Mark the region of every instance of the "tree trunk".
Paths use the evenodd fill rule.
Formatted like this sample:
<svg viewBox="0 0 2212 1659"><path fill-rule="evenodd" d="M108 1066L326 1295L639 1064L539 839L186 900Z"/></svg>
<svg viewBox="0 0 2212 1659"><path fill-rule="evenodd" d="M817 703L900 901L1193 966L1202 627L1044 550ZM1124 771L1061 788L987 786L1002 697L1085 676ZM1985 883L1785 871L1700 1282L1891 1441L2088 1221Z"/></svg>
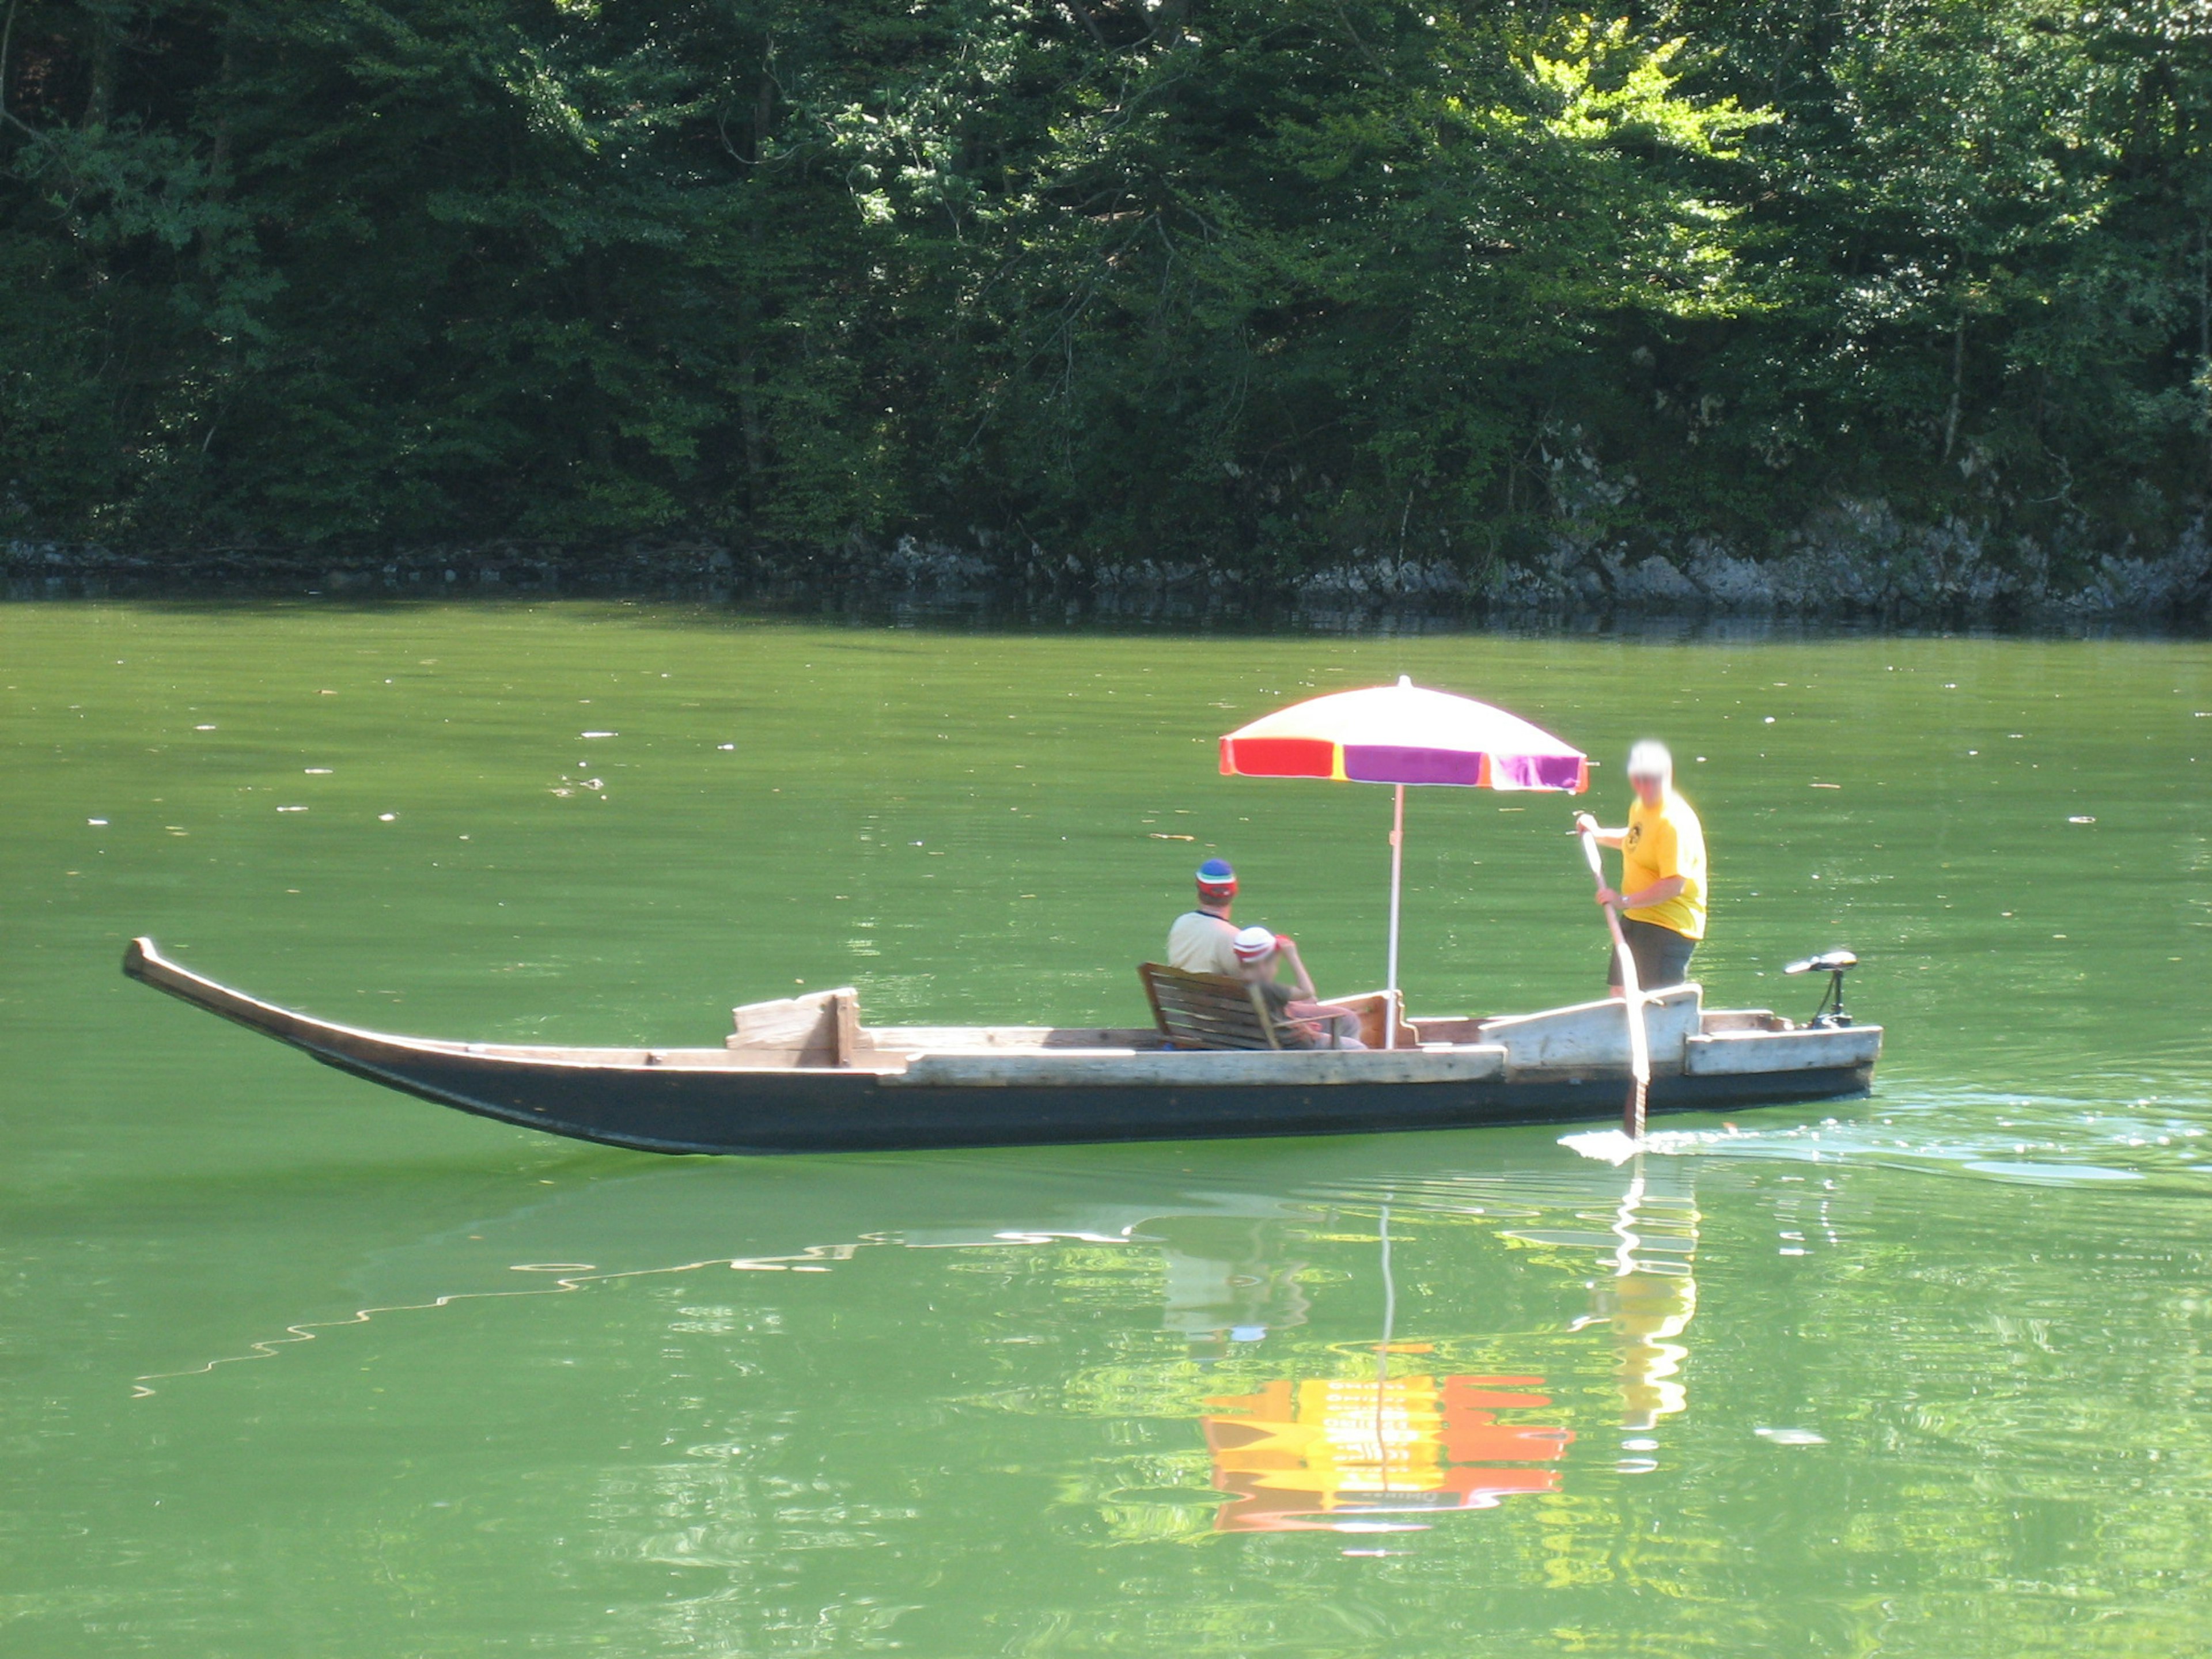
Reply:
<svg viewBox="0 0 2212 1659"><path fill-rule="evenodd" d="M9 0L4 23L0 25L0 117L6 116L12 46L12 39L18 0Z"/></svg>
<svg viewBox="0 0 2212 1659"><path fill-rule="evenodd" d="M753 117L750 160L757 162L769 135L774 114L777 83L764 66L757 92L756 103Z"/></svg>
<svg viewBox="0 0 2212 1659"><path fill-rule="evenodd" d="M222 49L215 89L215 106L211 152L212 169L216 176L215 189L222 189L222 179L230 155L232 145L231 100L235 88L239 37L242 29L234 8L222 24Z"/></svg>
<svg viewBox="0 0 2212 1659"><path fill-rule="evenodd" d="M1942 459L1948 460L1954 450L1961 408L1964 347L1967 319L1966 308L1962 301L1954 331L1952 368L1952 388L1945 424Z"/></svg>
<svg viewBox="0 0 2212 1659"><path fill-rule="evenodd" d="M1109 43L1095 18L1084 0L1067 0L1070 9L1097 45L1103 47L1109 47Z"/></svg>
<svg viewBox="0 0 2212 1659"><path fill-rule="evenodd" d="M763 506L766 440L760 409L758 345L764 322L765 261L763 252L762 216L765 204L756 198L747 216L747 243L750 256L739 313L745 338L738 362L738 404L743 450L745 509L749 518L757 520ZM775 46L773 33L765 38L745 160L757 165L771 135L778 88L772 70ZM764 193L756 173L754 185L757 198Z"/></svg>
<svg viewBox="0 0 2212 1659"><path fill-rule="evenodd" d="M88 8L91 33L88 55L89 77L87 100L81 125L87 129L105 127L112 118L119 58L119 32L106 7Z"/></svg>
<svg viewBox="0 0 2212 1659"><path fill-rule="evenodd" d="M747 509L749 514L757 514L761 507L762 477L764 466L764 438L760 418L757 383L758 371L753 352L748 348L738 362L738 411L743 446Z"/></svg>
<svg viewBox="0 0 2212 1659"><path fill-rule="evenodd" d="M596 331L611 332L615 322L605 253L602 246L586 247L580 259L587 318ZM591 406L587 414L585 438L587 458L597 469L612 471L615 461L615 433L608 399L599 385L591 385L586 393Z"/></svg>

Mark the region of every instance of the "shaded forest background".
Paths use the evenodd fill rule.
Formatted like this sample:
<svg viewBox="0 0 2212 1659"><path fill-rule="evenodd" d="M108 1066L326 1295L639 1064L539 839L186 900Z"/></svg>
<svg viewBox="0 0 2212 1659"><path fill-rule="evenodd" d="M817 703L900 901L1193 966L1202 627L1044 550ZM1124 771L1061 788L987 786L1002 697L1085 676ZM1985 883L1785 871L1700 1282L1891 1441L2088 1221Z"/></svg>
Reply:
<svg viewBox="0 0 2212 1659"><path fill-rule="evenodd" d="M2173 547L2212 495L2212 8L2200 0L1694 0L1589 15L1541 3L1285 0L0 0L0 537L96 540L164 556L199 545L374 550L484 538L592 545L696 536L799 556L911 537L1059 562L1195 561L1283 576L1374 554L1475 571L1541 561L1561 544L1680 548L1702 538L1762 557L1839 512L1952 528L1992 557L2051 568Z"/></svg>

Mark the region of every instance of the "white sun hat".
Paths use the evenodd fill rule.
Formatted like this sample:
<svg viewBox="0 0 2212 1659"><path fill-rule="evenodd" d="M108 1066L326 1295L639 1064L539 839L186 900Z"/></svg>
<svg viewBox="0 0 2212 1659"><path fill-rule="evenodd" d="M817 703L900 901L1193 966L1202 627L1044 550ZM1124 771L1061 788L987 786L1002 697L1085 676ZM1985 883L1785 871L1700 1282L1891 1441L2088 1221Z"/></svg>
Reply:
<svg viewBox="0 0 2212 1659"><path fill-rule="evenodd" d="M1273 954L1278 948L1278 937L1264 927L1250 927L1239 931L1232 941L1232 949L1241 963L1255 963Z"/></svg>

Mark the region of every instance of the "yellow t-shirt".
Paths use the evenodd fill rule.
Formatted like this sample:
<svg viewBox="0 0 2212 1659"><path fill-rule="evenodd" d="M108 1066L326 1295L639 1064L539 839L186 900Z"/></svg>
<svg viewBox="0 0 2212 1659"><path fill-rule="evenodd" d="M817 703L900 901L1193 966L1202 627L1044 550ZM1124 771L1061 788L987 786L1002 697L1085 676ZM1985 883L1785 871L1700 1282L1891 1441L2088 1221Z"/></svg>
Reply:
<svg viewBox="0 0 2212 1659"><path fill-rule="evenodd" d="M1683 892L1662 904L1626 911L1628 919L1663 926L1693 939L1702 939L1706 919L1707 862L1701 823L1688 803L1669 788L1657 806L1646 806L1640 798L1632 805L1623 847L1622 891L1632 894L1656 882L1678 875L1686 878Z"/></svg>

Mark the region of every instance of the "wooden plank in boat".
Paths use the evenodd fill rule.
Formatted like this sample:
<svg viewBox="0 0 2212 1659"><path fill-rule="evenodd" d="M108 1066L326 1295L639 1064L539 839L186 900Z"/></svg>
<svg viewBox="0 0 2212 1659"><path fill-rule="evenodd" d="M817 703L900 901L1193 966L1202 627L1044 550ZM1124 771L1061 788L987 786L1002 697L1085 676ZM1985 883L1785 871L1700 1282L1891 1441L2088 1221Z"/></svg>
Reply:
<svg viewBox="0 0 2212 1659"><path fill-rule="evenodd" d="M1519 1016L1495 1018L1482 1022L1482 1041L1505 1046L1509 1071L1555 1073L1628 1066L1628 1031L1622 1002L1613 999ZM1650 1060L1653 1066L1674 1071L1681 1066L1685 1042L1700 1029L1701 988L1693 982L1655 993L1644 1005Z"/></svg>
<svg viewBox="0 0 2212 1659"><path fill-rule="evenodd" d="M866 1035L859 1024L857 991L851 988L840 988L793 998L739 1006L732 1009L733 1031L726 1044L731 1049L796 1050L818 1054L830 1063L845 1066L868 1046Z"/></svg>
<svg viewBox="0 0 2212 1659"><path fill-rule="evenodd" d="M1741 1009L1737 1010L1706 1010L1701 1016L1701 1033L1708 1036L1724 1031L1783 1032L1796 1029L1790 1021L1766 1009Z"/></svg>
<svg viewBox="0 0 2212 1659"><path fill-rule="evenodd" d="M1495 1080L1504 1075L1505 1049L1494 1044L1435 1050L1394 1051L1039 1051L1029 1054L943 1054L915 1055L902 1073L883 1075L885 1086L948 1087L1039 1086L1148 1087L1200 1085L1291 1086L1352 1083L1380 1084L1466 1083Z"/></svg>
<svg viewBox="0 0 2212 1659"><path fill-rule="evenodd" d="M402 1039L411 1047L425 1052L457 1054L476 1058L518 1061L566 1068L601 1067L621 1069L644 1066L720 1071L756 1063L755 1050L733 1053L727 1048L576 1048L475 1043L437 1043L422 1040ZM778 1051L775 1053L795 1056L798 1051ZM781 1063L799 1064L794 1057Z"/></svg>
<svg viewBox="0 0 2212 1659"><path fill-rule="evenodd" d="M1768 1074L1832 1067L1871 1066L1879 1055L1882 1029L1877 1026L1854 1026L1850 1028L1787 1031L1731 1030L1692 1036L1686 1042L1683 1071L1692 1076Z"/></svg>
<svg viewBox="0 0 2212 1659"><path fill-rule="evenodd" d="M1415 1048L1425 1042L1475 1043L1482 1041L1480 1032L1481 1018L1473 1017L1422 1017L1401 1022L1399 1048Z"/></svg>
<svg viewBox="0 0 2212 1659"><path fill-rule="evenodd" d="M1346 996L1333 995L1322 999L1331 1005L1347 1008L1359 1015L1359 1039L1368 1048L1393 1048L1409 1050L1419 1048L1423 1041L1474 1042L1480 1040L1470 1024L1458 1032L1435 1031L1424 1037L1413 1023L1404 1018L1402 994L1385 990ZM1385 1021L1393 1012L1397 1015L1395 1044L1386 1043Z"/></svg>
<svg viewBox="0 0 2212 1659"><path fill-rule="evenodd" d="M851 1067L862 1048L863 1038L860 1024L856 990L844 989L831 993L829 1010L834 1064L841 1067Z"/></svg>
<svg viewBox="0 0 2212 1659"><path fill-rule="evenodd" d="M872 1047L879 1050L900 1051L1085 1049L1148 1048L1158 1042L1158 1034L1152 1028L1095 1028L1019 1026L942 1027L921 1026L878 1026L864 1028Z"/></svg>

